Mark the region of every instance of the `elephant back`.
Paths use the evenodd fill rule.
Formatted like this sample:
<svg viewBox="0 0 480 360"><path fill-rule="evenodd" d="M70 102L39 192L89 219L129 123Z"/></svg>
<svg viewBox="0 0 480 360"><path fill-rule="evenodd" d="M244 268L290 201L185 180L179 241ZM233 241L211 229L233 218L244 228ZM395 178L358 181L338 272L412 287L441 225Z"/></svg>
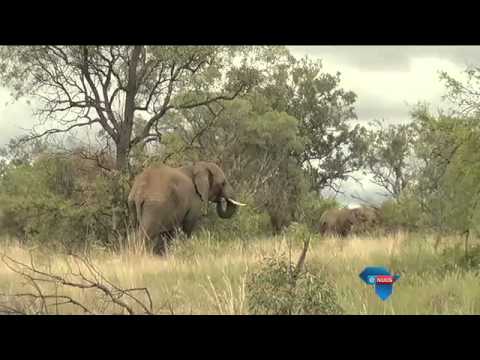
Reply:
<svg viewBox="0 0 480 360"><path fill-rule="evenodd" d="M187 175L177 169L167 166L159 166L147 168L135 178L131 192L131 196L133 199L154 200L161 200L166 196L171 194L192 192L194 190L192 181Z"/></svg>

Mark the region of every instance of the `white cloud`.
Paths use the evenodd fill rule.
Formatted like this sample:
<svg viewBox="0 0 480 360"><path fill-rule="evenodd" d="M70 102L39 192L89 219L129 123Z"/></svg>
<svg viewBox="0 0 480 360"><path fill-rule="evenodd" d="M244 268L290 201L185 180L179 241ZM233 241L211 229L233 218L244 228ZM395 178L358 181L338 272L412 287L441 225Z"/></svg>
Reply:
<svg viewBox="0 0 480 360"><path fill-rule="evenodd" d="M318 57L326 59L331 59L341 64L363 69L363 70L390 71L397 72L408 71L414 66L411 59L418 58L433 58L444 59L453 63L462 68L480 62L480 46L291 46L289 47L294 54L303 54L307 53L313 57Z"/></svg>
<svg viewBox="0 0 480 360"><path fill-rule="evenodd" d="M346 89L353 90L357 95L356 110L359 121L366 122L377 119L385 119L385 123L404 123L410 121L409 114L412 107L419 102L427 102L435 108L447 106L441 99L445 92L444 84L440 81L439 72L445 71L455 77L461 77L466 65L480 58L480 47L406 47L390 46L384 47L362 46L303 46L289 48L296 57L302 57L306 55L313 59L321 59L324 71L331 73L341 72L341 86ZM349 195L355 194L369 201L378 202L386 198L378 194L383 189L370 182L370 178L356 174L362 181L362 186L352 180L341 183L341 190L345 195L338 195L337 199L346 204L359 203Z"/></svg>
<svg viewBox="0 0 480 360"><path fill-rule="evenodd" d="M12 104L12 100L7 90L3 88L0 88L0 146L4 146L10 139L25 132L23 129L28 129L32 127L34 123L30 106L29 107L23 99Z"/></svg>
<svg viewBox="0 0 480 360"><path fill-rule="evenodd" d="M439 71L443 70L455 76L460 76L464 68L447 59L421 55L407 59L410 65L406 69L396 70L390 70L384 67L374 68L370 66L357 66L350 58L357 53L364 53L366 58L375 58L379 47L348 47L338 46L344 49L341 56L335 53L325 52L323 56L319 57L322 52L316 48L332 48L330 47L301 47L301 49L290 48L297 57L308 55L312 58L321 59L325 71L332 73L341 72L341 86L346 89L353 90L358 96L356 105L357 113L359 120L367 121L384 118L393 122L403 122L408 121L410 107L420 101L430 103L436 107L442 104L441 98L444 93L444 87L439 78ZM348 57L346 50L354 51Z"/></svg>

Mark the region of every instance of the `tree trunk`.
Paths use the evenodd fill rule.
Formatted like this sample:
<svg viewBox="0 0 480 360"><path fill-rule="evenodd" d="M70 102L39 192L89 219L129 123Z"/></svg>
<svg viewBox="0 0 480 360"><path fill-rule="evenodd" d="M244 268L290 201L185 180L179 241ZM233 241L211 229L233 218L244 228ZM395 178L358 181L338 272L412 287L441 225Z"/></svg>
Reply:
<svg viewBox="0 0 480 360"><path fill-rule="evenodd" d="M116 169L119 173L114 174L113 182L112 187L113 185L112 210L112 227L114 231L113 237L118 241L124 238L127 230L125 226L127 222L127 198L129 189L126 189L123 181L125 176L128 176L129 172L128 159L129 161L129 135L127 138L126 134L121 134L120 140L116 145Z"/></svg>
<svg viewBox="0 0 480 360"><path fill-rule="evenodd" d="M128 169L129 152L130 152L128 141L129 141L129 136L128 138L123 134L122 133L120 141L116 144L116 169L121 173L125 173Z"/></svg>
<svg viewBox="0 0 480 360"><path fill-rule="evenodd" d="M127 199L129 189L126 189L123 182L124 176L129 176L129 165L130 145L133 128L134 116L136 108L135 97L138 91L137 76L137 66L139 63L140 55L144 46L134 46L131 53L129 61L128 78L126 87L125 104L123 118L118 127L118 137L116 143L116 168L119 172L116 177L113 191L114 195L112 207L112 217L114 230L118 232L121 236L125 237L127 230L125 226L128 222L127 217L128 212Z"/></svg>

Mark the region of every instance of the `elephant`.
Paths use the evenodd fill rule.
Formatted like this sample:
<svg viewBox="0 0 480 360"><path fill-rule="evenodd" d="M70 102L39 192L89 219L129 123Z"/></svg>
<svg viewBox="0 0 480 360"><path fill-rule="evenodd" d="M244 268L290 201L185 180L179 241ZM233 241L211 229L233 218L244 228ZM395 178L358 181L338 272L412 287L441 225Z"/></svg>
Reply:
<svg viewBox="0 0 480 360"><path fill-rule="evenodd" d="M324 235L328 234L335 235L339 235L345 237L350 231L355 220L355 216L351 209L345 208L333 208L325 211L320 218L320 234Z"/></svg>
<svg viewBox="0 0 480 360"><path fill-rule="evenodd" d="M233 199L231 187L222 170L218 165L212 162L201 161L190 165L176 168L164 165L147 168L135 177L128 199L128 207L136 228L153 244L154 253L161 255L165 253L169 242L173 239L175 232L181 229L189 238L201 217L207 214L209 202L215 202L218 216L223 219L231 218L240 206L246 205Z"/></svg>
<svg viewBox="0 0 480 360"><path fill-rule="evenodd" d="M382 218L381 213L379 208L373 207L362 207L353 209L351 210L354 214L355 221L352 227L352 232L358 233L368 231L377 228L382 222Z"/></svg>
<svg viewBox="0 0 480 360"><path fill-rule="evenodd" d="M379 211L378 209L371 207L362 207L353 209L343 208L337 208L326 210L322 215L320 219L320 232L322 235L327 234L336 234L344 237L350 234L365 231L379 225L381 221Z"/></svg>

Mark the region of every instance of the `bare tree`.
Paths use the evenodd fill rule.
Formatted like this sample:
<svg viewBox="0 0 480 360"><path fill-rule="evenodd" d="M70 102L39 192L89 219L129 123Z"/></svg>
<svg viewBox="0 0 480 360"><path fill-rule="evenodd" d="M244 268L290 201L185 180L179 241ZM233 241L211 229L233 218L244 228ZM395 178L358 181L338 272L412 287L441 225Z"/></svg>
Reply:
<svg viewBox="0 0 480 360"><path fill-rule="evenodd" d="M117 169L122 170L127 167L131 148L145 141L159 140L161 136L161 121L168 112L183 109L190 109L232 99L248 89L256 81L256 71L244 65L234 66L230 61L234 52L232 48L213 46L17 46L0 48L0 75L3 85L11 88L16 98L26 95L33 95L39 105L35 113L40 119L39 126L23 139L28 140L69 132L81 128L100 128L115 144ZM144 114L147 120L143 129L134 136L133 131L135 118L138 113Z"/></svg>

